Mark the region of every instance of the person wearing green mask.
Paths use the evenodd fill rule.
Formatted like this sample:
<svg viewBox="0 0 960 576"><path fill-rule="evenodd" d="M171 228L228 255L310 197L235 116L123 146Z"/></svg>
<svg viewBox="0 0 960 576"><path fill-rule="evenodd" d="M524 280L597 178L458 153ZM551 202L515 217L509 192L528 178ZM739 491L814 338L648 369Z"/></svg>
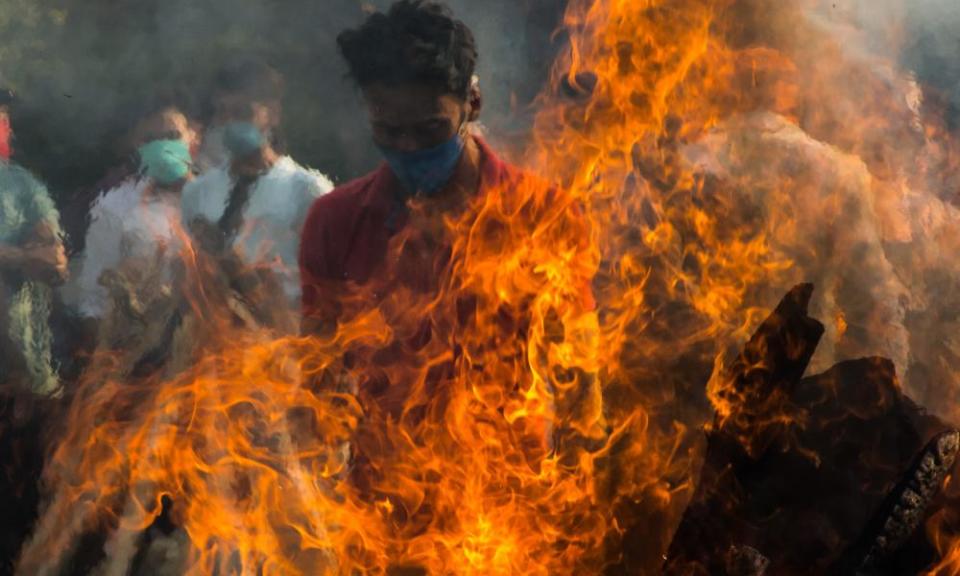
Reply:
<svg viewBox="0 0 960 576"><path fill-rule="evenodd" d="M184 188L181 207L183 222L187 229L207 237L214 233L221 240L215 244L227 254L238 257L244 265L269 272L286 294L291 310L299 309L300 287L297 260L300 231L308 209L315 199L333 188L330 180L320 172L303 167L290 157L277 151L277 136L282 117L283 79L278 72L260 60L240 59L230 63L219 72L212 101L213 115L200 156L209 168Z"/></svg>
<svg viewBox="0 0 960 576"><path fill-rule="evenodd" d="M51 353L53 337L49 322L52 300L52 287L65 279L67 262L58 212L45 186L28 171L11 159L13 131L10 127L9 108L14 101L12 92L0 89L0 387L6 392L30 392L41 395L51 394L59 390L59 380Z"/></svg>
<svg viewBox="0 0 960 576"><path fill-rule="evenodd" d="M82 318L97 320L102 319L112 307L109 283L104 281L104 272L113 272L132 265L145 266L159 272L162 280L170 280L170 265L179 250L179 197L183 188L193 177L192 151L197 148L198 137L189 120L177 107L165 105L150 111L138 122L125 142L133 160L134 172L117 185L102 193L95 201L90 212L90 224L86 232L84 250L72 264L74 271L73 279L64 289L64 299L75 306Z"/></svg>

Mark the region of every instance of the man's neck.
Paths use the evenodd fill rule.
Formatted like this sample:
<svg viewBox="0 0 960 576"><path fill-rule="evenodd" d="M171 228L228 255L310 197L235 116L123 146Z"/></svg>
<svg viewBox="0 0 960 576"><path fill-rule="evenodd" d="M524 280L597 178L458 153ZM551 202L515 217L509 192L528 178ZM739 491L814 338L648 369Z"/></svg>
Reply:
<svg viewBox="0 0 960 576"><path fill-rule="evenodd" d="M478 192L481 184L481 168L482 156L479 144L472 135L467 135L465 139L463 154L453 175L441 194L441 196L451 195L472 197Z"/></svg>
<svg viewBox="0 0 960 576"><path fill-rule="evenodd" d="M188 179L184 178L183 180L179 180L172 184L162 185L155 182L153 184L150 191L156 195L172 194L176 195L183 191L183 187L187 185Z"/></svg>
<svg viewBox="0 0 960 576"><path fill-rule="evenodd" d="M160 198L168 196L176 196L180 194L183 188L187 183L189 179L183 179L173 184L167 185L162 185L152 180L147 187L144 194L145 198Z"/></svg>

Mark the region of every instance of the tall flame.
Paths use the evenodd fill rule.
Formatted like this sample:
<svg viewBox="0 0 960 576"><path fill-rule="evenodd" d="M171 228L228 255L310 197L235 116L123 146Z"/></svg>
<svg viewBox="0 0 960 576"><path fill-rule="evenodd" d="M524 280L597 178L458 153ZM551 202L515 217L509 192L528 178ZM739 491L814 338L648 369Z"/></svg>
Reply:
<svg viewBox="0 0 960 576"><path fill-rule="evenodd" d="M920 311L925 297L907 287L909 278L934 284L940 248L956 246L955 209L932 193L949 171L952 144L909 97L916 84L877 57L849 53L808 15L822 8L815 2L760 0L571 0L563 20L571 48L556 62L524 160L530 172L478 197L411 205L410 225L390 242L392 286L368 285L343 295L343 320L333 335L277 339L267 331L237 327L216 289L197 289L215 280L196 253L186 254L196 327L210 337L200 360L174 377L134 383L119 380L108 361L91 370L72 403L63 437L45 473L51 499L18 565L22 574L54 574L69 561L82 534L108 533L103 573L124 573L133 561L139 534L165 513L186 533L188 574L598 574L615 565L654 574L694 487L701 451L700 430L715 411L722 418L737 418L737 402L718 375L727 349L743 341L783 289L807 278L821 284L824 316L836 319L824 362L881 344L903 364L931 359L912 351L904 301ZM935 536L949 566L957 565L960 546ZM769 34L755 23L759 14L771 17ZM902 256L903 246L923 251L914 260ZM920 164L887 142L893 136ZM957 389L944 385L938 392L955 399ZM856 89L840 78L858 77Z"/></svg>

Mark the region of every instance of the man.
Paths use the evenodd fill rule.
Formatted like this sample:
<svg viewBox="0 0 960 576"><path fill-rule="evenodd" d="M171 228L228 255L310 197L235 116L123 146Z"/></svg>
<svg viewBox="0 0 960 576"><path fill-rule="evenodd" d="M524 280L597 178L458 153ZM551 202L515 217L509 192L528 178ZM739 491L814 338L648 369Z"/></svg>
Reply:
<svg viewBox="0 0 960 576"><path fill-rule="evenodd" d="M235 254L243 264L272 273L293 308L301 296L297 263L297 249L300 231L308 208L315 199L332 188L330 181L319 172L301 167L292 158L277 153L275 144L281 118L283 79L275 70L258 60L244 60L230 64L219 74L217 95L214 102L214 120L221 125L223 145L228 157L219 165L203 174L184 188L181 206L183 223L208 249L213 246Z"/></svg>
<svg viewBox="0 0 960 576"><path fill-rule="evenodd" d="M315 203L307 219L301 243L304 320L308 333L329 328L337 323L337 305L330 296L340 282L367 283L382 266L390 238L405 226L407 218L406 201L417 196L445 199L457 196L474 196L483 185L494 186L514 170L499 159L482 139L473 135L467 127L478 119L483 101L479 87L473 75L478 55L472 33L462 22L454 20L446 9L435 3L406 1L395 4L388 14L373 14L361 28L344 32L337 39L353 79L361 88L369 113L374 140L387 162L366 176L343 185ZM425 37L418 54L415 43L418 35ZM427 27L422 35L415 31L416 25ZM406 59L404 43L410 44Z"/></svg>
<svg viewBox="0 0 960 576"><path fill-rule="evenodd" d="M136 158L139 168L119 184L104 192L95 202L90 212L90 223L86 234L85 249L77 262L77 268L70 283L64 289L84 318L101 319L110 307L110 280L103 275L105 271L113 275L121 268L131 263L145 268L156 268L161 276L168 277L170 261L177 256L180 197L181 190L193 178L191 151L198 145L198 138L185 115L177 107L164 105L147 113L135 126L128 139L128 147Z"/></svg>
<svg viewBox="0 0 960 576"><path fill-rule="evenodd" d="M0 385L27 390L44 396L59 389L57 373L52 361L52 335L49 323L52 298L51 286L62 282L66 276L66 259L58 212L45 187L26 170L11 161L13 133L10 124L9 107L13 100L12 92L0 89L0 367Z"/></svg>
<svg viewBox="0 0 960 576"><path fill-rule="evenodd" d="M441 4L419 0L401 0L386 13L372 14L360 28L342 33L337 41L367 106L374 140L387 162L368 175L341 186L315 202L304 226L300 255L305 333L328 336L362 309L378 306L391 326L392 341L381 351L348 353L345 362L366 373L356 374L361 395L397 419L420 413L414 406L440 394L443 380L449 381L465 349L500 358L505 365L523 365L531 316L528 302L537 296L536 288L500 311L501 325L488 336L474 325L481 304L487 319L497 317L497 294L471 294L465 289L449 304L431 296L440 292L452 252L445 230L450 219L482 218L467 209L493 194L519 206L517 225L530 231L552 227L584 231L581 214L554 191L532 200L535 179L502 161L469 126L479 118L483 101L474 73L478 55L472 32ZM583 378L584 385L556 400L560 410L568 411L558 428L578 428L577 434L598 438L604 434L595 379ZM571 307L589 316L593 306L588 277L574 288ZM500 410L525 401L516 390L530 382L500 382L508 394L491 389L491 397L503 398ZM530 423L524 434L536 436L542 445L552 423ZM469 370L497 370L474 355ZM574 239L585 243L586 232Z"/></svg>

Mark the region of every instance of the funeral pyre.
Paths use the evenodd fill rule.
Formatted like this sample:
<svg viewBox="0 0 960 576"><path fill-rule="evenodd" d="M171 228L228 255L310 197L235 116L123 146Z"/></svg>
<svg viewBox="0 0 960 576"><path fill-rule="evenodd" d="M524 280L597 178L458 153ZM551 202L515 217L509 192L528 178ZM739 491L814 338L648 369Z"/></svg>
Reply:
<svg viewBox="0 0 960 576"><path fill-rule="evenodd" d="M945 487L958 449L960 325L956 149L936 93L920 85L887 53L872 48L848 3L811 0L571 0L562 24L569 43L538 103L536 124L520 163L534 173L437 217L438 206L413 200L409 225L390 244L398 271L412 258L435 253L434 275L405 278L387 291L369 286L345 297L343 321L326 337L278 337L269 327L271 289L257 275L211 257L196 244L183 254L185 302L162 314L180 317L170 367L137 377L115 353L96 356L58 423L42 475L43 505L16 564L19 574L178 574L687 574L960 573L956 488ZM389 388L397 402L388 407L364 397L370 387ZM880 30L894 44L900 30Z"/></svg>

